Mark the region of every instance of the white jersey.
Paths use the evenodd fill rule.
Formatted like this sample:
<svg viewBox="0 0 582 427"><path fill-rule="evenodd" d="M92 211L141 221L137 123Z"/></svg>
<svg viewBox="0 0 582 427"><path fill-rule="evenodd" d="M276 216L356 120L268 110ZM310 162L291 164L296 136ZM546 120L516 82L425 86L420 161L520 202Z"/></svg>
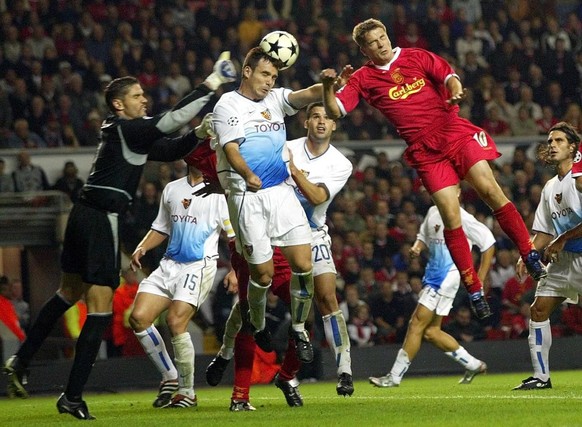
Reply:
<svg viewBox="0 0 582 427"><path fill-rule="evenodd" d="M541 232L551 235L556 236L572 228L582 222L582 209L581 194L577 190L575 186L575 180L571 175L571 171L560 180L557 175L550 179L545 185L542 191L540 203L536 209L535 216L532 228L534 232ZM567 241L563 250L576 253L582 253L582 238Z"/></svg>
<svg viewBox="0 0 582 427"><path fill-rule="evenodd" d="M417 239L425 243L429 251L429 258L425 270L425 274L423 280L424 284L436 289L441 295L454 296L457 291L460 279L455 281L444 280L451 271L459 271L453 261L444 239L444 225L439 212L436 206L432 206L428 211L426 216L420 227ZM470 247L477 246L482 253L495 244L495 239L489 228L480 222L472 215L461 207L461 217L462 227L467 237Z"/></svg>
<svg viewBox="0 0 582 427"><path fill-rule="evenodd" d="M221 96L214 109L213 116L213 124L221 148L226 144L234 142L238 143L241 155L249 167L261 180L263 189L273 187L283 182L289 175L285 159L286 128L284 120L284 116L296 114L297 110L289 103L288 97L292 90L281 88L277 88L270 91L268 95L262 100L254 101L242 95L237 91L232 91ZM217 171L219 175L226 174L226 180L221 178L221 182L227 182L228 189L234 192L241 192L246 190L245 180L227 163L223 150L217 148Z"/></svg>
<svg viewBox="0 0 582 427"><path fill-rule="evenodd" d="M230 222L226 200L223 194L212 194L205 197L197 197L192 194L206 184L200 183L194 186L190 184L187 176L167 184L163 191L157 216L151 227L154 230L170 236L166 252L164 256L177 262L185 263L218 256L217 248L220 231L223 230L231 237L235 236Z"/></svg>
<svg viewBox="0 0 582 427"><path fill-rule="evenodd" d="M351 162L338 150L334 146L330 145L326 152L318 156L313 156L308 150L306 143L307 136L287 142L287 145L293 156L293 161L296 167L301 170L308 180L314 184L324 184L330 194L328 200L314 207L303 195L293 179L289 177L287 182L295 188L295 192L306 214L312 229L319 229L325 226L327 209L334 198L343 187L351 175L353 167Z"/></svg>

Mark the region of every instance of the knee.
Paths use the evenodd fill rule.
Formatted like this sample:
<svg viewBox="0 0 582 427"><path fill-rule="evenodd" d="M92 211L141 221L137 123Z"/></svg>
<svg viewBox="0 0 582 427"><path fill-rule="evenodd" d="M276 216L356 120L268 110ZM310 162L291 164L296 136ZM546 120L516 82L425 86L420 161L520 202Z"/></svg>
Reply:
<svg viewBox="0 0 582 427"><path fill-rule="evenodd" d="M539 307L535 304L533 304L530 308L530 317L532 321L538 322L542 322L548 319L549 317L549 313Z"/></svg>
<svg viewBox="0 0 582 427"><path fill-rule="evenodd" d="M437 331L438 333L438 328L432 327L428 327L424 332L423 336L424 340L430 343L431 343L435 342Z"/></svg>
<svg viewBox="0 0 582 427"><path fill-rule="evenodd" d="M339 309L338 303L335 294L331 294L317 295L316 293L316 301L317 307L319 311L322 316L328 315L338 311Z"/></svg>
<svg viewBox="0 0 582 427"><path fill-rule="evenodd" d="M189 322L189 318L173 313L169 312L166 318L166 321L172 335L173 336L179 335L186 332L188 323Z"/></svg>
<svg viewBox="0 0 582 427"><path fill-rule="evenodd" d="M132 314L131 312L129 319L129 323L132 329L136 332L141 332L145 330L150 326L151 326L151 322L148 322L147 319L138 312L135 311L137 310L132 310Z"/></svg>

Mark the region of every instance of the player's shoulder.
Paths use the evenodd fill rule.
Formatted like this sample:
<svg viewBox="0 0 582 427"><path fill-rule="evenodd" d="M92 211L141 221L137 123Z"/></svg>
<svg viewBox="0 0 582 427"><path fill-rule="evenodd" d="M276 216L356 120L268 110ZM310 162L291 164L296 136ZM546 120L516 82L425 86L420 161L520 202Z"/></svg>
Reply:
<svg viewBox="0 0 582 427"><path fill-rule="evenodd" d="M222 94L215 105L215 109L218 107L224 107L235 106L243 101L244 97L243 97L235 91L232 91Z"/></svg>
<svg viewBox="0 0 582 427"><path fill-rule="evenodd" d="M305 143L306 137L301 137L296 139L290 140L288 140L287 143L288 148L293 151L299 148L303 147L304 143Z"/></svg>
<svg viewBox="0 0 582 427"><path fill-rule="evenodd" d="M186 186L190 187L190 184L189 184L186 176L185 176L169 182L164 188L164 190L171 191L182 188L182 187Z"/></svg>
<svg viewBox="0 0 582 427"><path fill-rule="evenodd" d="M351 171L353 168L352 162L336 147L332 144L330 144L328 151L330 157L332 157L333 155L334 161L338 163L337 164L343 168L349 169Z"/></svg>

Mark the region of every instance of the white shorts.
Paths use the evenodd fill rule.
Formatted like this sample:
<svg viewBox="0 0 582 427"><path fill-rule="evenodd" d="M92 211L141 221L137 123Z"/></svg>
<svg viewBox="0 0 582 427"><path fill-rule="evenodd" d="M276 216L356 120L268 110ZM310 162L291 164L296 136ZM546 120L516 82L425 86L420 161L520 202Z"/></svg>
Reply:
<svg viewBox="0 0 582 427"><path fill-rule="evenodd" d="M431 311L438 315L443 317L448 315L453 305L454 297L442 295L435 289L428 285L424 286L419 295L419 299L418 303L421 304Z"/></svg>
<svg viewBox="0 0 582 427"><path fill-rule="evenodd" d="M337 274L337 272L333 259L331 251L331 238L325 230L313 230L312 234L313 238L311 246L312 252L313 274L314 277L327 273Z"/></svg>
<svg viewBox="0 0 582 427"><path fill-rule="evenodd" d="M212 288L217 269L217 263L216 259L207 258L189 263L181 263L165 258L160 261L160 266L139 284L138 292L148 293L165 297L173 301L177 300L186 302L198 308L207 298Z"/></svg>
<svg viewBox="0 0 582 427"><path fill-rule="evenodd" d="M256 192L231 193L228 198L228 204L231 221L236 235L237 251L242 254L250 264L261 264L270 260L273 254L272 246L281 247L310 244L312 240L311 231L306 215L291 186L282 183L277 186Z"/></svg>
<svg viewBox="0 0 582 427"><path fill-rule="evenodd" d="M582 254L563 251L559 255L559 261L555 262L549 263L547 267L547 277L539 281L536 290L535 296L562 297L567 298L569 303L577 304L578 300L578 296L582 291Z"/></svg>

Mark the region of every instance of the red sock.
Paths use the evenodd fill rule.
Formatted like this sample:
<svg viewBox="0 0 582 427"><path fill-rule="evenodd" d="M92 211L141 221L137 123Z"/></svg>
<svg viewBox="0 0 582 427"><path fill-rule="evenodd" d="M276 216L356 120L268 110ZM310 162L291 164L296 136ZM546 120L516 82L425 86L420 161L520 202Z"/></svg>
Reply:
<svg viewBox="0 0 582 427"><path fill-rule="evenodd" d="M288 381L294 378L298 371L301 365L301 363L297 357L295 343L293 339L289 339L287 348L279 374L279 377L283 380Z"/></svg>
<svg viewBox="0 0 582 427"><path fill-rule="evenodd" d="M482 291L482 285L473 264L473 261L471 252L466 235L461 227L451 230L445 229L444 232L445 241L452 258L460 273L462 282L470 294Z"/></svg>
<svg viewBox="0 0 582 427"><path fill-rule="evenodd" d="M501 228L514 243L522 257L527 256L534 246L531 241L529 233L523 219L515 207L513 203L510 202L493 212Z"/></svg>
<svg viewBox="0 0 582 427"><path fill-rule="evenodd" d="M251 379L253 368L255 349L256 345L253 336L248 333L239 332L235 340L234 369L235 367L234 384L232 398L234 400L249 400L249 394L251 383Z"/></svg>

